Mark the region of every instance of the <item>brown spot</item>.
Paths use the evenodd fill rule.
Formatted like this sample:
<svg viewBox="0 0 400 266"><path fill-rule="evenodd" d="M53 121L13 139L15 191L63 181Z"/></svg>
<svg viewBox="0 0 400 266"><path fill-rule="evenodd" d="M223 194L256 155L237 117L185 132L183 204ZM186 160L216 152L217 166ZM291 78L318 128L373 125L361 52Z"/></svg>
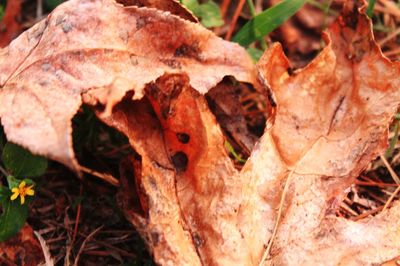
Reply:
<svg viewBox="0 0 400 266"><path fill-rule="evenodd" d="M176 49L175 52L175 56L178 57L186 57L195 59L199 61L201 61L200 55L200 51L198 45L198 43L195 43L190 45L186 44L183 44Z"/></svg>
<svg viewBox="0 0 400 266"><path fill-rule="evenodd" d="M151 233L151 240L154 246L157 246L159 243L159 239L160 237L158 232L154 231L152 232Z"/></svg>
<svg viewBox="0 0 400 266"><path fill-rule="evenodd" d="M196 247L197 248L201 247L203 245L203 241L198 234L194 234L193 237L193 241Z"/></svg>
<svg viewBox="0 0 400 266"><path fill-rule="evenodd" d="M186 144L190 141L190 136L188 134L184 133L176 133L176 135L178 139L181 143Z"/></svg>
<svg viewBox="0 0 400 266"><path fill-rule="evenodd" d="M182 172L186 170L187 168L188 162L188 158L186 154L184 152L180 151L176 153L172 156L172 162L175 168L178 172Z"/></svg>
<svg viewBox="0 0 400 266"><path fill-rule="evenodd" d="M71 31L72 29L73 28L71 23L69 22L64 22L62 25L62 29L64 33L67 33Z"/></svg>
<svg viewBox="0 0 400 266"><path fill-rule="evenodd" d="M179 61L172 59L165 59L161 61L163 62L163 63L170 67L174 69L181 69L181 63Z"/></svg>

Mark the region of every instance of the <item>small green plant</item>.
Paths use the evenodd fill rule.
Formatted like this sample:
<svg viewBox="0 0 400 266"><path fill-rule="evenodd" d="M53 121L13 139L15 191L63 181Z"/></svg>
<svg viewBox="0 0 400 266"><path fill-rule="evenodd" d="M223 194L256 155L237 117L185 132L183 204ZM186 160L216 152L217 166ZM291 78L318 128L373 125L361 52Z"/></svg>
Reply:
<svg viewBox="0 0 400 266"><path fill-rule="evenodd" d="M0 20L3 18L4 14L4 7L1 3L0 5Z"/></svg>
<svg viewBox="0 0 400 266"><path fill-rule="evenodd" d="M0 204L2 211L0 218L0 242L4 241L15 235L25 223L28 215L28 207L35 194L35 182L27 177L35 177L43 175L47 168L47 160L42 157L33 155L28 151L17 145L8 142L4 144L4 148L2 144L2 161L4 168L0 166L1 172L7 178L4 180L0 179Z"/></svg>
<svg viewBox="0 0 400 266"><path fill-rule="evenodd" d="M367 14L370 18L372 18L374 7L376 0L369 0L368 3Z"/></svg>
<svg viewBox="0 0 400 266"><path fill-rule="evenodd" d="M278 4L264 11L253 18L243 26L239 32L234 36L233 41L237 42L243 46L246 46L261 38L265 36L271 32L296 13L308 0L284 0Z"/></svg>
<svg viewBox="0 0 400 266"><path fill-rule="evenodd" d="M237 153L231 144L227 141L225 141L224 144L225 148L229 153L229 154L233 156L235 160L241 164L243 164L247 161L246 160L242 158L240 154Z"/></svg>
<svg viewBox="0 0 400 266"><path fill-rule="evenodd" d="M201 22L204 26L208 28L222 26L224 22L221 16L220 10L219 7L214 1L210 0L208 2L201 4L196 0L181 0L181 3L187 7L188 9L192 11L194 15L200 18Z"/></svg>

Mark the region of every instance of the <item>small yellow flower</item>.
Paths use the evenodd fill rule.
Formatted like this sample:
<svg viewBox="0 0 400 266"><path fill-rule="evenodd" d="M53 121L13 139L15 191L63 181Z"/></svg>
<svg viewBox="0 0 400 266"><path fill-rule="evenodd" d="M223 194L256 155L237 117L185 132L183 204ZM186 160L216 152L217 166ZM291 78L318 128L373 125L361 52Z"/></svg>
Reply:
<svg viewBox="0 0 400 266"><path fill-rule="evenodd" d="M19 195L21 199L21 204L22 206L25 202L25 195L32 196L34 195L33 185L26 187L26 183L27 182L23 181L18 185L20 186L11 189L13 190L11 190L14 194L10 197L13 202Z"/></svg>

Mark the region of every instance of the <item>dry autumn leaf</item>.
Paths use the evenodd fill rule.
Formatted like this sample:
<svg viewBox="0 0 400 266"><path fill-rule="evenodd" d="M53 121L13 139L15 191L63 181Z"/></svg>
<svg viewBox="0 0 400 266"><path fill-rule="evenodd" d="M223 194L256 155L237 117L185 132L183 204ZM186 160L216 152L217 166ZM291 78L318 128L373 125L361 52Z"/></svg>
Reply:
<svg viewBox="0 0 400 266"><path fill-rule="evenodd" d="M237 45L222 40L201 26L164 12L143 7L125 7L109 0L107 1L69 1L52 12L48 18L37 24L0 52L0 117L9 141L20 144L35 153L47 156L64 164L75 170L79 168L72 150L71 120L82 103L81 94L86 93L87 102L98 101L106 106L106 113L130 90L135 92L133 98L138 99L142 98L144 85L156 79L165 73L187 73L190 78L190 84L203 94L217 84L225 76L235 76L238 80L256 83L255 67L245 51Z"/></svg>
<svg viewBox="0 0 400 266"><path fill-rule="evenodd" d="M399 255L400 245L399 221L400 209L398 204L379 215L355 222L336 217L334 211L345 191L369 162L385 149L387 140L387 129L400 100L399 83L400 66L385 59L373 39L369 20L354 7L354 11L341 18L331 27L326 36L327 46L314 61L305 68L288 75L289 64L279 45L274 45L264 56L258 65L261 74L273 91L277 106L274 125L266 131L243 169L238 173L222 148L223 135L201 95L189 86L187 77L166 75L147 87L145 99L139 102L127 100L120 104L105 122L125 133L140 156L123 164L122 172L125 179L121 202L129 218L136 226L146 240L157 262L163 265L257 265L261 262L263 253L268 255L268 263L274 265L364 265L389 261ZM137 189L139 198L133 198L132 193ZM183 133L187 142L181 139Z"/></svg>
<svg viewBox="0 0 400 266"><path fill-rule="evenodd" d="M327 46L308 66L292 74L288 73L289 64L279 45L272 46L258 64L260 76L271 89L277 105L276 113L242 170L237 170L224 148L224 135L204 96L226 76L231 75L242 81L257 84L253 65L242 48L219 39L200 26L167 13L145 8L123 7L111 1L78 1L72 0L54 11L49 18L25 33L0 53L0 116L8 138L38 153L57 160L78 170L71 147L70 120L83 102L93 106L101 120L126 134L137 155L121 162L121 189L119 200L127 216L147 242L156 262L162 265L257 265L265 260L272 265L364 265L389 262L400 255L400 207L399 203L378 215L354 222L335 216L334 211L344 192L369 162L386 148L387 128L400 101L399 81L400 65L384 58L373 39L369 20L354 7L348 7L348 12L333 24L326 35Z"/></svg>

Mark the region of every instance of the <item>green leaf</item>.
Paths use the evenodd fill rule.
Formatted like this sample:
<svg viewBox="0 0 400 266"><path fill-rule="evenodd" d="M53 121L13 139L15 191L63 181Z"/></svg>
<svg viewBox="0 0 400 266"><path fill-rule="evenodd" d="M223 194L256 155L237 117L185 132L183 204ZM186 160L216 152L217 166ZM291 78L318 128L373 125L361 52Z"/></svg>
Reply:
<svg viewBox="0 0 400 266"><path fill-rule="evenodd" d="M225 141L224 144L225 148L235 159L236 160L240 163L244 164L247 161L245 160L236 152L231 144L227 141Z"/></svg>
<svg viewBox="0 0 400 266"><path fill-rule="evenodd" d="M218 5L214 2L211 0L205 3L201 4L196 0L181 0L181 3L194 13L194 15L200 18L201 22L204 26L208 28L213 27L217 27L223 25L224 22L221 16L220 9Z"/></svg>
<svg viewBox="0 0 400 266"><path fill-rule="evenodd" d="M201 22L206 28L217 27L223 25L224 23L223 19L222 19L219 7L216 3L210 0L210 1L200 5L195 15L201 18Z"/></svg>
<svg viewBox="0 0 400 266"><path fill-rule="evenodd" d="M242 46L246 46L270 33L297 12L308 0L285 0L272 7L264 11L256 16L244 25L240 31L236 34L232 40L242 45Z"/></svg>
<svg viewBox="0 0 400 266"><path fill-rule="evenodd" d="M46 9L47 10L51 11L59 5L65 1L63 0L44 0L44 5Z"/></svg>
<svg viewBox="0 0 400 266"><path fill-rule="evenodd" d="M0 201L2 206L3 212L0 218L0 242L4 241L10 238L16 234L22 227L24 225L28 215L28 205L30 200L28 198L25 204L21 205L19 200L11 201L9 196L5 197L0 197Z"/></svg>
<svg viewBox="0 0 400 266"><path fill-rule="evenodd" d="M181 0L181 2L183 5L194 13L195 13L196 9L198 8L199 4L197 0Z"/></svg>
<svg viewBox="0 0 400 266"><path fill-rule="evenodd" d="M3 5L0 4L0 21L3 17L4 13L4 9Z"/></svg>
<svg viewBox="0 0 400 266"><path fill-rule="evenodd" d="M257 48L249 47L251 48L247 48L246 50L255 63L260 59L264 52L264 51Z"/></svg>
<svg viewBox="0 0 400 266"><path fill-rule="evenodd" d="M46 159L40 156L32 155L30 152L19 146L8 142L4 147L3 152L3 162L8 171L9 171L16 177L23 177L27 176L31 177L40 176L44 174L47 168L48 163Z"/></svg>

